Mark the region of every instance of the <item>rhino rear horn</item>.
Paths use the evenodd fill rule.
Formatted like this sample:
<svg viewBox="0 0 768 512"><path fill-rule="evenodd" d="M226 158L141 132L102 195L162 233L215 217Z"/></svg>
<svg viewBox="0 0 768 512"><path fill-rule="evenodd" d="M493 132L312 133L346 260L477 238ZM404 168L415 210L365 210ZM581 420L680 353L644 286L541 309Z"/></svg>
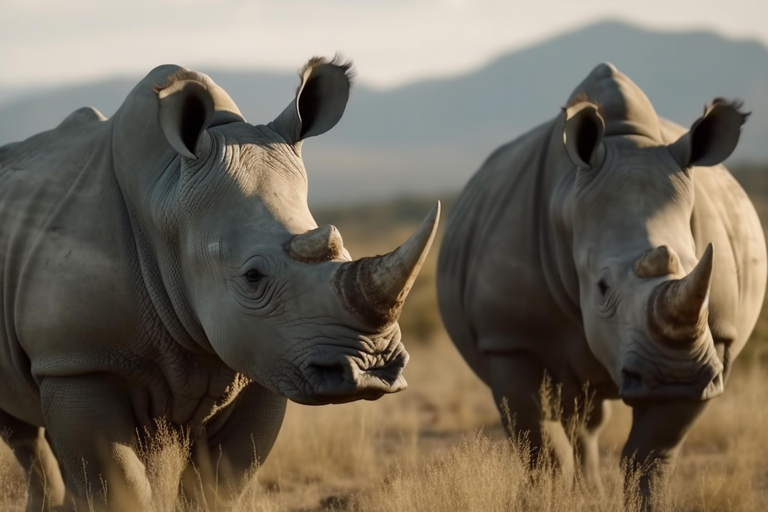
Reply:
<svg viewBox="0 0 768 512"><path fill-rule="evenodd" d="M439 201L415 232L403 245L386 255L359 259L342 265L337 271L334 281L334 290L346 308L365 324L371 328L380 329L392 324L398 319L404 302L418 274L432 244L438 225L441 206Z"/></svg>
<svg viewBox="0 0 768 512"><path fill-rule="evenodd" d="M665 244L645 252L635 263L633 269L637 276L643 278L652 278L662 276L668 274L676 274L680 273L681 266L679 258L675 252Z"/></svg>
<svg viewBox="0 0 768 512"><path fill-rule="evenodd" d="M682 348L692 345L704 332L707 326L708 314L708 304L713 264L713 247L710 242L696 267L687 276L677 280L670 280L660 284L654 291L649 299L648 316L649 330L658 341L670 346Z"/></svg>
<svg viewBox="0 0 768 512"><path fill-rule="evenodd" d="M325 261L341 259L346 259L346 254L344 250L342 236L336 227L332 225L325 225L315 229L294 237L288 247L288 252L290 257L295 260L306 263L315 263Z"/></svg>

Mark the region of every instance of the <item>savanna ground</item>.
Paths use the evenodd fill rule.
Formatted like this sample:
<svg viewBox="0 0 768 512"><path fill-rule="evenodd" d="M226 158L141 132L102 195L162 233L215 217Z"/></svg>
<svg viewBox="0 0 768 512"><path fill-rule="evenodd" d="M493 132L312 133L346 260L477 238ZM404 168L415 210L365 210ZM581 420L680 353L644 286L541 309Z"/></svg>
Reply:
<svg viewBox="0 0 768 512"><path fill-rule="evenodd" d="M407 303L401 322L411 361L405 371L410 387L404 392L375 401L320 407L307 407L290 403L277 443L257 476L251 476L247 491L230 503L215 500L195 507L177 494L180 469L188 455L184 444L168 435L149 450L147 467L153 481L157 512L264 511L358 510L363 511L621 511L624 502L619 455L631 423L630 410L618 402L612 405L612 416L601 437L603 496L589 489L577 476L574 486L546 468L530 476L521 443L507 441L490 392L462 361L443 331L436 306L435 273L438 240ZM713 402L688 436L670 484L660 497L661 511L768 511L768 311L765 307L750 345L738 362L724 395ZM431 205L428 200L403 200L375 207L340 208L317 211L318 223L335 223L354 257L386 252L404 241ZM0 445L0 512L24 510L25 482L9 449ZM740 177L751 192L766 227L768 218L768 176L759 168L745 169Z"/></svg>

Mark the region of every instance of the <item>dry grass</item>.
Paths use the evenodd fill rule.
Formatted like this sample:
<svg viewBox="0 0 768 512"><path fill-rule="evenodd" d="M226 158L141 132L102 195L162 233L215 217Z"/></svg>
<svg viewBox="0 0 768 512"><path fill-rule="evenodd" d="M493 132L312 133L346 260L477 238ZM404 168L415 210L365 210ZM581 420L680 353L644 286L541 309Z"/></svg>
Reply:
<svg viewBox="0 0 768 512"><path fill-rule="evenodd" d="M4 443L0 443L0 510L10 512L23 511L26 497L26 488L22 472L9 448Z"/></svg>
<svg viewBox="0 0 768 512"><path fill-rule="evenodd" d="M431 462L415 464L407 469L396 468L385 485L359 497L356 505L359 510L383 512L435 510L454 511L550 511L555 510L612 511L621 510L623 501L620 481L617 474L609 479L606 496L601 497L578 484L572 487L546 465L532 474L528 472L527 449L521 449L524 445L501 440L495 440L480 432L463 438L460 442L433 456Z"/></svg>
<svg viewBox="0 0 768 512"><path fill-rule="evenodd" d="M572 487L557 474L546 470L537 471L531 478L526 472L526 462L518 445L480 433L467 436L461 441L408 467L394 469L385 484L359 497L356 503L359 510L382 511L439 510L610 511L621 510L623 501L619 464L619 452L629 429L630 411L621 404L614 404L615 411L601 441L603 458L602 475L606 488L603 496L598 495L582 484L580 478ZM725 396L715 401L690 434L668 488L660 497L659 509L667 511L768 511L768 436L765 429L768 407L764 393L767 372L756 365L737 374Z"/></svg>
<svg viewBox="0 0 768 512"><path fill-rule="evenodd" d="M434 510L455 511L523 510L528 511L620 511L623 502L618 456L629 426L629 409L617 403L601 442L605 493L601 497L580 482L570 486L554 471L542 470L530 475L521 445L505 440L489 391L474 377L446 339L440 339L414 348L407 374L412 387L403 393L377 401L313 408L291 404L276 446L257 478L252 476L243 494L226 503L223 497L194 505L189 498L176 492L188 449L188 441L164 432L147 448L149 473L155 490L154 510L161 512L206 512L219 509L253 512L263 511L342 509L377 512ZM756 511L768 510L768 401L764 399L768 372L757 365L737 368L726 395L715 400L689 436L668 490L664 493L662 510L673 512ZM7 450L0 451L0 511L23 510L24 483Z"/></svg>
<svg viewBox="0 0 768 512"><path fill-rule="evenodd" d="M444 338L431 344L418 346L411 350L412 360L406 374L411 386L406 392L377 401L313 408L289 404L286 420L275 447L258 476L269 489L279 489L279 496L273 497L286 509L302 509L321 508L321 504L340 506L352 503L351 495L381 484L393 467L412 467L420 463L425 453L432 453L452 442L460 440L462 435L486 424L498 423L496 410L489 392L464 364L461 358Z"/></svg>

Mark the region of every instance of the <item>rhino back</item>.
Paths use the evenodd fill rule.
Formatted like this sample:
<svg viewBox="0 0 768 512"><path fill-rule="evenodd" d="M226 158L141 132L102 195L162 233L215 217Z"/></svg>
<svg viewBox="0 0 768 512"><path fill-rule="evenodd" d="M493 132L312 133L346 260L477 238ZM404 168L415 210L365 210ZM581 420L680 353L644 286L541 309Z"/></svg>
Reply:
<svg viewBox="0 0 768 512"><path fill-rule="evenodd" d="M0 149L0 263L4 272L0 275L2 314L0 318L0 376L14 388L0 397L0 408L27 420L37 420L35 408L28 405L37 401L37 378L49 371L66 374L78 367L99 366L100 344L121 341L115 337L115 332L129 332L137 314L129 298L132 293L132 249L128 235L130 231L120 192L110 167L111 153L110 123L81 108L56 128Z"/></svg>

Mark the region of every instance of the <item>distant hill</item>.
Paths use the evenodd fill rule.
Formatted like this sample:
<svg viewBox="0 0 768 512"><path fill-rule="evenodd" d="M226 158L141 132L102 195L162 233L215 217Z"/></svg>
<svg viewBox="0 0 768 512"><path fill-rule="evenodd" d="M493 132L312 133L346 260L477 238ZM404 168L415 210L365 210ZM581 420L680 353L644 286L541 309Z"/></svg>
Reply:
<svg viewBox="0 0 768 512"><path fill-rule="evenodd" d="M382 92L357 84L344 118L332 132L305 144L304 155L310 177L310 200L314 203L354 202L404 193L439 193L460 188L493 149L557 114L571 91L598 62L611 61L644 89L660 114L687 126L700 115L704 103L718 96L743 98L752 113L732 162L768 161L768 48L754 41L733 41L709 32L656 32L617 22L602 22L502 56L472 72L456 77L422 81ZM131 88L141 77L139 76L21 94L0 89L0 145L55 125L75 108L88 104L111 116ZM250 122L268 122L289 103L298 81L294 74L246 73L202 69L230 93Z"/></svg>

